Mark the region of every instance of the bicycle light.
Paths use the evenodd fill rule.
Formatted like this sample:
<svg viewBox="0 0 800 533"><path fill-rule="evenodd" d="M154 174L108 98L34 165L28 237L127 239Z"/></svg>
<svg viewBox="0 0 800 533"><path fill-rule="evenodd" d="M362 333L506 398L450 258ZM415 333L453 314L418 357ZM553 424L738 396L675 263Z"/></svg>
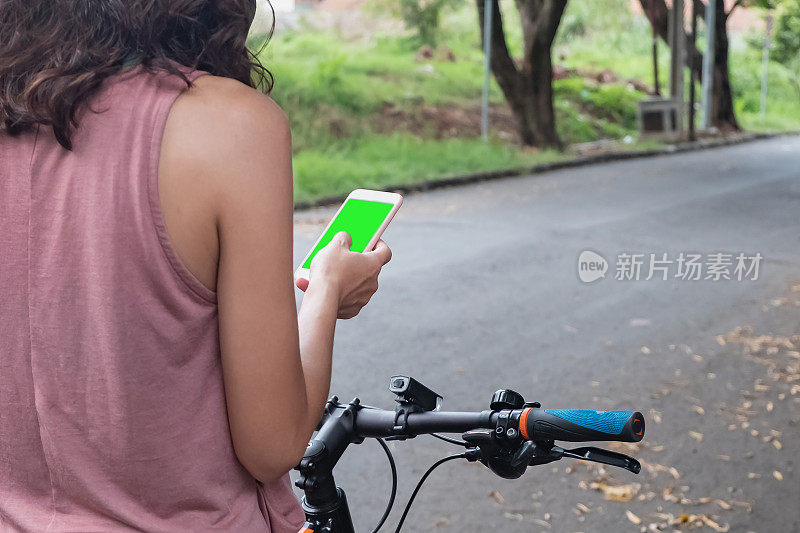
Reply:
<svg viewBox="0 0 800 533"><path fill-rule="evenodd" d="M389 390L397 396L396 401L402 404L409 404L419 408L424 411L433 411L438 409L441 405L442 397L413 378L408 376L402 376L398 375L390 378L390 383Z"/></svg>

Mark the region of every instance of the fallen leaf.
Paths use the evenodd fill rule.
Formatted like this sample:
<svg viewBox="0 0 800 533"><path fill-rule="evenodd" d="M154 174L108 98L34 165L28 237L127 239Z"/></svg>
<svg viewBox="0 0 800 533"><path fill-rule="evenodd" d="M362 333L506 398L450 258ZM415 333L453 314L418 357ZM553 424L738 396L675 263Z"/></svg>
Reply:
<svg viewBox="0 0 800 533"><path fill-rule="evenodd" d="M642 346L641 348L641 352L646 355L651 353L651 350L646 346Z"/></svg>
<svg viewBox="0 0 800 533"><path fill-rule="evenodd" d="M772 443L774 447L778 450L780 450L782 449L782 445L780 441L776 440L773 440Z"/></svg>
<svg viewBox="0 0 800 533"><path fill-rule="evenodd" d="M709 517L703 514L698 515L683 513L674 519L671 515L667 515L664 517L669 519L669 524L673 526L679 526L685 524L690 528L701 527L704 525L718 532L723 533L729 531L730 527L728 524L721 526Z"/></svg>
<svg viewBox="0 0 800 533"><path fill-rule="evenodd" d="M494 490L489 493L489 497L490 497L494 498L496 502L500 504L504 503L504 497L496 490Z"/></svg>
<svg viewBox="0 0 800 533"><path fill-rule="evenodd" d="M694 407L693 405L693 409L697 414L701 415L701 416L705 414L705 410L701 406L695 405Z"/></svg>
<svg viewBox="0 0 800 533"><path fill-rule="evenodd" d="M783 480L783 477L780 471L774 470L773 472L773 476L775 479L780 481Z"/></svg>
<svg viewBox="0 0 800 533"><path fill-rule="evenodd" d="M626 510L626 515L629 521L636 525L640 525L642 521L639 517L629 510Z"/></svg>
<svg viewBox="0 0 800 533"><path fill-rule="evenodd" d="M718 532L724 533L729 531L730 527L729 525L721 526L716 522L711 519L705 515L699 515L699 518L704 524Z"/></svg>
<svg viewBox="0 0 800 533"><path fill-rule="evenodd" d="M639 492L640 484L635 483L617 486L613 486L600 482L593 482L588 486L603 493L606 500L625 502L630 501L634 495Z"/></svg>
<svg viewBox="0 0 800 533"><path fill-rule="evenodd" d="M702 442L703 438L703 434L699 432L693 431L689 431L688 433L690 437L694 439L698 442Z"/></svg>
<svg viewBox="0 0 800 533"><path fill-rule="evenodd" d="M748 502L739 501L735 501L733 502L732 502L735 506L744 507L748 513L752 512L752 504Z"/></svg>

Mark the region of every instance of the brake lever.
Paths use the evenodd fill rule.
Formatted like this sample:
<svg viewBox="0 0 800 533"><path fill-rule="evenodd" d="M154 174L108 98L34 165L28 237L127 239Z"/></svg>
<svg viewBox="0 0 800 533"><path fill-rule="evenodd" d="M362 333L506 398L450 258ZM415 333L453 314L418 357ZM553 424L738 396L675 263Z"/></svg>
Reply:
<svg viewBox="0 0 800 533"><path fill-rule="evenodd" d="M548 442L525 441L521 445L511 460L512 467L532 466L536 466L559 460L563 457L563 449L557 446L553 446L552 441Z"/></svg>
<svg viewBox="0 0 800 533"><path fill-rule="evenodd" d="M582 447L569 450L560 450L564 457L569 457L577 459L595 462L623 468L635 474L639 474L641 470L641 464L635 459L624 454L595 447Z"/></svg>

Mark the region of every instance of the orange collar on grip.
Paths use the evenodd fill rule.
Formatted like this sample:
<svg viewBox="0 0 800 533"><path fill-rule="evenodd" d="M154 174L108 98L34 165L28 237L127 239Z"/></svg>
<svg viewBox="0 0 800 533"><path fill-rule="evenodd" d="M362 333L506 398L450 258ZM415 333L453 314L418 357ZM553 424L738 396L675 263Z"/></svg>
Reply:
<svg viewBox="0 0 800 533"><path fill-rule="evenodd" d="M522 437L526 440L530 440L527 430L527 419L530 412L532 408L529 407L524 409L520 416L519 423L519 431Z"/></svg>

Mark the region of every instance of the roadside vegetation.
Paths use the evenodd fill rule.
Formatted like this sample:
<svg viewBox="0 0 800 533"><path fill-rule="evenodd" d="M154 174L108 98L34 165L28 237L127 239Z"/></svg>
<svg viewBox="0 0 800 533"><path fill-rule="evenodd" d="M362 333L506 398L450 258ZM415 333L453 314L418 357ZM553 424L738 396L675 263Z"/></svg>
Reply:
<svg viewBox="0 0 800 533"><path fill-rule="evenodd" d="M569 157L588 148L580 143L610 140L601 144L623 149L651 148L654 142L637 142L636 105L652 88L651 31L647 20L630 12L628 0L606 0L601 11L594 2L568 1L553 48L555 113L558 137L568 146L564 151L525 149L517 143L514 119L497 84L492 81L492 137L487 144L480 139L480 99L484 69L477 18L473 2L457 3L458 7L442 9L436 41L440 46L422 50L418 32L362 36L350 39L335 30L302 28L277 34L262 53L262 59L275 76L276 84L272 95L286 111L292 122L295 154L296 198L298 202L344 193L356 187L377 188L455 174L524 166ZM758 35L734 36L731 45L731 74L737 118L745 129L762 131L800 129L800 97L796 74L784 63L772 61L769 68L769 98L765 117L759 117L761 53ZM521 56L519 20L511 1L501 0L511 56ZM669 50L660 42L660 66L662 91L666 83Z"/></svg>

